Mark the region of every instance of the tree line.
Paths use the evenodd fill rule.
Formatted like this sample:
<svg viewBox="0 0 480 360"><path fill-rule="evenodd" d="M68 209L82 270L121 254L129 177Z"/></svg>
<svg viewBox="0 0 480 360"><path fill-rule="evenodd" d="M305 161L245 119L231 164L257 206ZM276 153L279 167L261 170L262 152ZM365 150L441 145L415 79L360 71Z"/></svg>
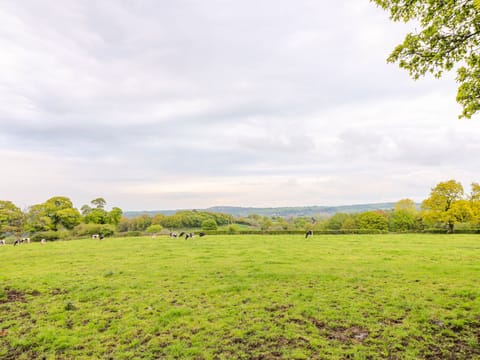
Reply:
<svg viewBox="0 0 480 360"><path fill-rule="evenodd" d="M40 204L36 204L23 211L10 201L0 200L0 238L28 236L37 241L43 238L50 240L65 238L88 236L94 234L109 236L115 233L130 235L150 234L186 229L201 229L205 231L225 233L272 232L302 231L309 230L328 233L354 233L411 232L431 231L453 233L455 229L477 231L480 227L480 184L472 182L470 193L466 194L461 183L453 180L438 183L432 190L429 196L418 206L412 199L403 199L397 202L394 208L388 211L366 211L358 213L338 213L330 217L294 217L288 218L277 216L270 217L254 214L244 217L237 217L227 214L203 211L179 211L172 215L157 214L152 216L146 214L130 218L123 216L123 211L116 206L107 212L105 198L95 198L88 204L76 209L69 197L55 196Z"/></svg>

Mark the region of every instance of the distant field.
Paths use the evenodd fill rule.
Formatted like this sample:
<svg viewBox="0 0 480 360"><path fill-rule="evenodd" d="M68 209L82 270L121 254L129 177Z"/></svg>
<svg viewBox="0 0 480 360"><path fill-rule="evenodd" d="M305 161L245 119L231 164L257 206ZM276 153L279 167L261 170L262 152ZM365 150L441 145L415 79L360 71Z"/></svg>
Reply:
<svg viewBox="0 0 480 360"><path fill-rule="evenodd" d="M87 240L0 247L0 359L85 359L89 358L116 359L238 359L378 359L480 359L480 235L410 235L384 235L316 236L305 240L302 235L269 235L208 236L190 241L165 237Z"/></svg>

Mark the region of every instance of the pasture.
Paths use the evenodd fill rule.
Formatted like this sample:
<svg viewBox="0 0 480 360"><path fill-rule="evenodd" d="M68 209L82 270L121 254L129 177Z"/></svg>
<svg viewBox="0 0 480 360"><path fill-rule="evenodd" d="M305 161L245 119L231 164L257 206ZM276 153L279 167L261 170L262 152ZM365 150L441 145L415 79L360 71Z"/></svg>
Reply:
<svg viewBox="0 0 480 360"><path fill-rule="evenodd" d="M301 235L251 235L209 236L188 240L163 237L91 239L0 247L0 358L5 359L110 359L379 359L480 359L480 235L407 235L358 235L338 236L315 235L307 240Z"/></svg>

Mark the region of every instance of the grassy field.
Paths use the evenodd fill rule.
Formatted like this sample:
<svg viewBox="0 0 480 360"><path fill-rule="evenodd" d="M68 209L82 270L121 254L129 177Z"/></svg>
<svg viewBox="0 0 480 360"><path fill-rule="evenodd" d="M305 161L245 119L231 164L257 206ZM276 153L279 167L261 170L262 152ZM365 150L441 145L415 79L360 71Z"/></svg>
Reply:
<svg viewBox="0 0 480 360"><path fill-rule="evenodd" d="M277 359L480 359L480 237L473 235L410 235L383 235L317 236L307 239L300 235L259 236L208 236L190 241L165 237L87 240L0 247L0 359L88 359L93 358L110 359Z"/></svg>

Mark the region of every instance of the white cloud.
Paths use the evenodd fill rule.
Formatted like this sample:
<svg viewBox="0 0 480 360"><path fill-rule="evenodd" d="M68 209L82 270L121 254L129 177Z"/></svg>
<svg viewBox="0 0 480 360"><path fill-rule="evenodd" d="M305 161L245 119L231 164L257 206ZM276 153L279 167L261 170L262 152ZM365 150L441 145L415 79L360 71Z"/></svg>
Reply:
<svg viewBox="0 0 480 360"><path fill-rule="evenodd" d="M178 1L165 3L145 0L132 3L114 1L88 2L73 0L38 3L38 1L6 2L0 10L0 138L0 160L6 176L0 177L1 197L26 206L60 193L72 197L78 206L99 195L125 209L188 208L215 205L253 205L262 206L372 202L410 197L420 200L436 182L452 177L467 182L476 181L475 161L480 155L478 122L455 120L460 108L454 101L456 85L452 75L438 81L426 79L414 83L405 72L384 60L409 27L389 22L387 14L368 2L349 1L342 3L308 1Z"/></svg>

